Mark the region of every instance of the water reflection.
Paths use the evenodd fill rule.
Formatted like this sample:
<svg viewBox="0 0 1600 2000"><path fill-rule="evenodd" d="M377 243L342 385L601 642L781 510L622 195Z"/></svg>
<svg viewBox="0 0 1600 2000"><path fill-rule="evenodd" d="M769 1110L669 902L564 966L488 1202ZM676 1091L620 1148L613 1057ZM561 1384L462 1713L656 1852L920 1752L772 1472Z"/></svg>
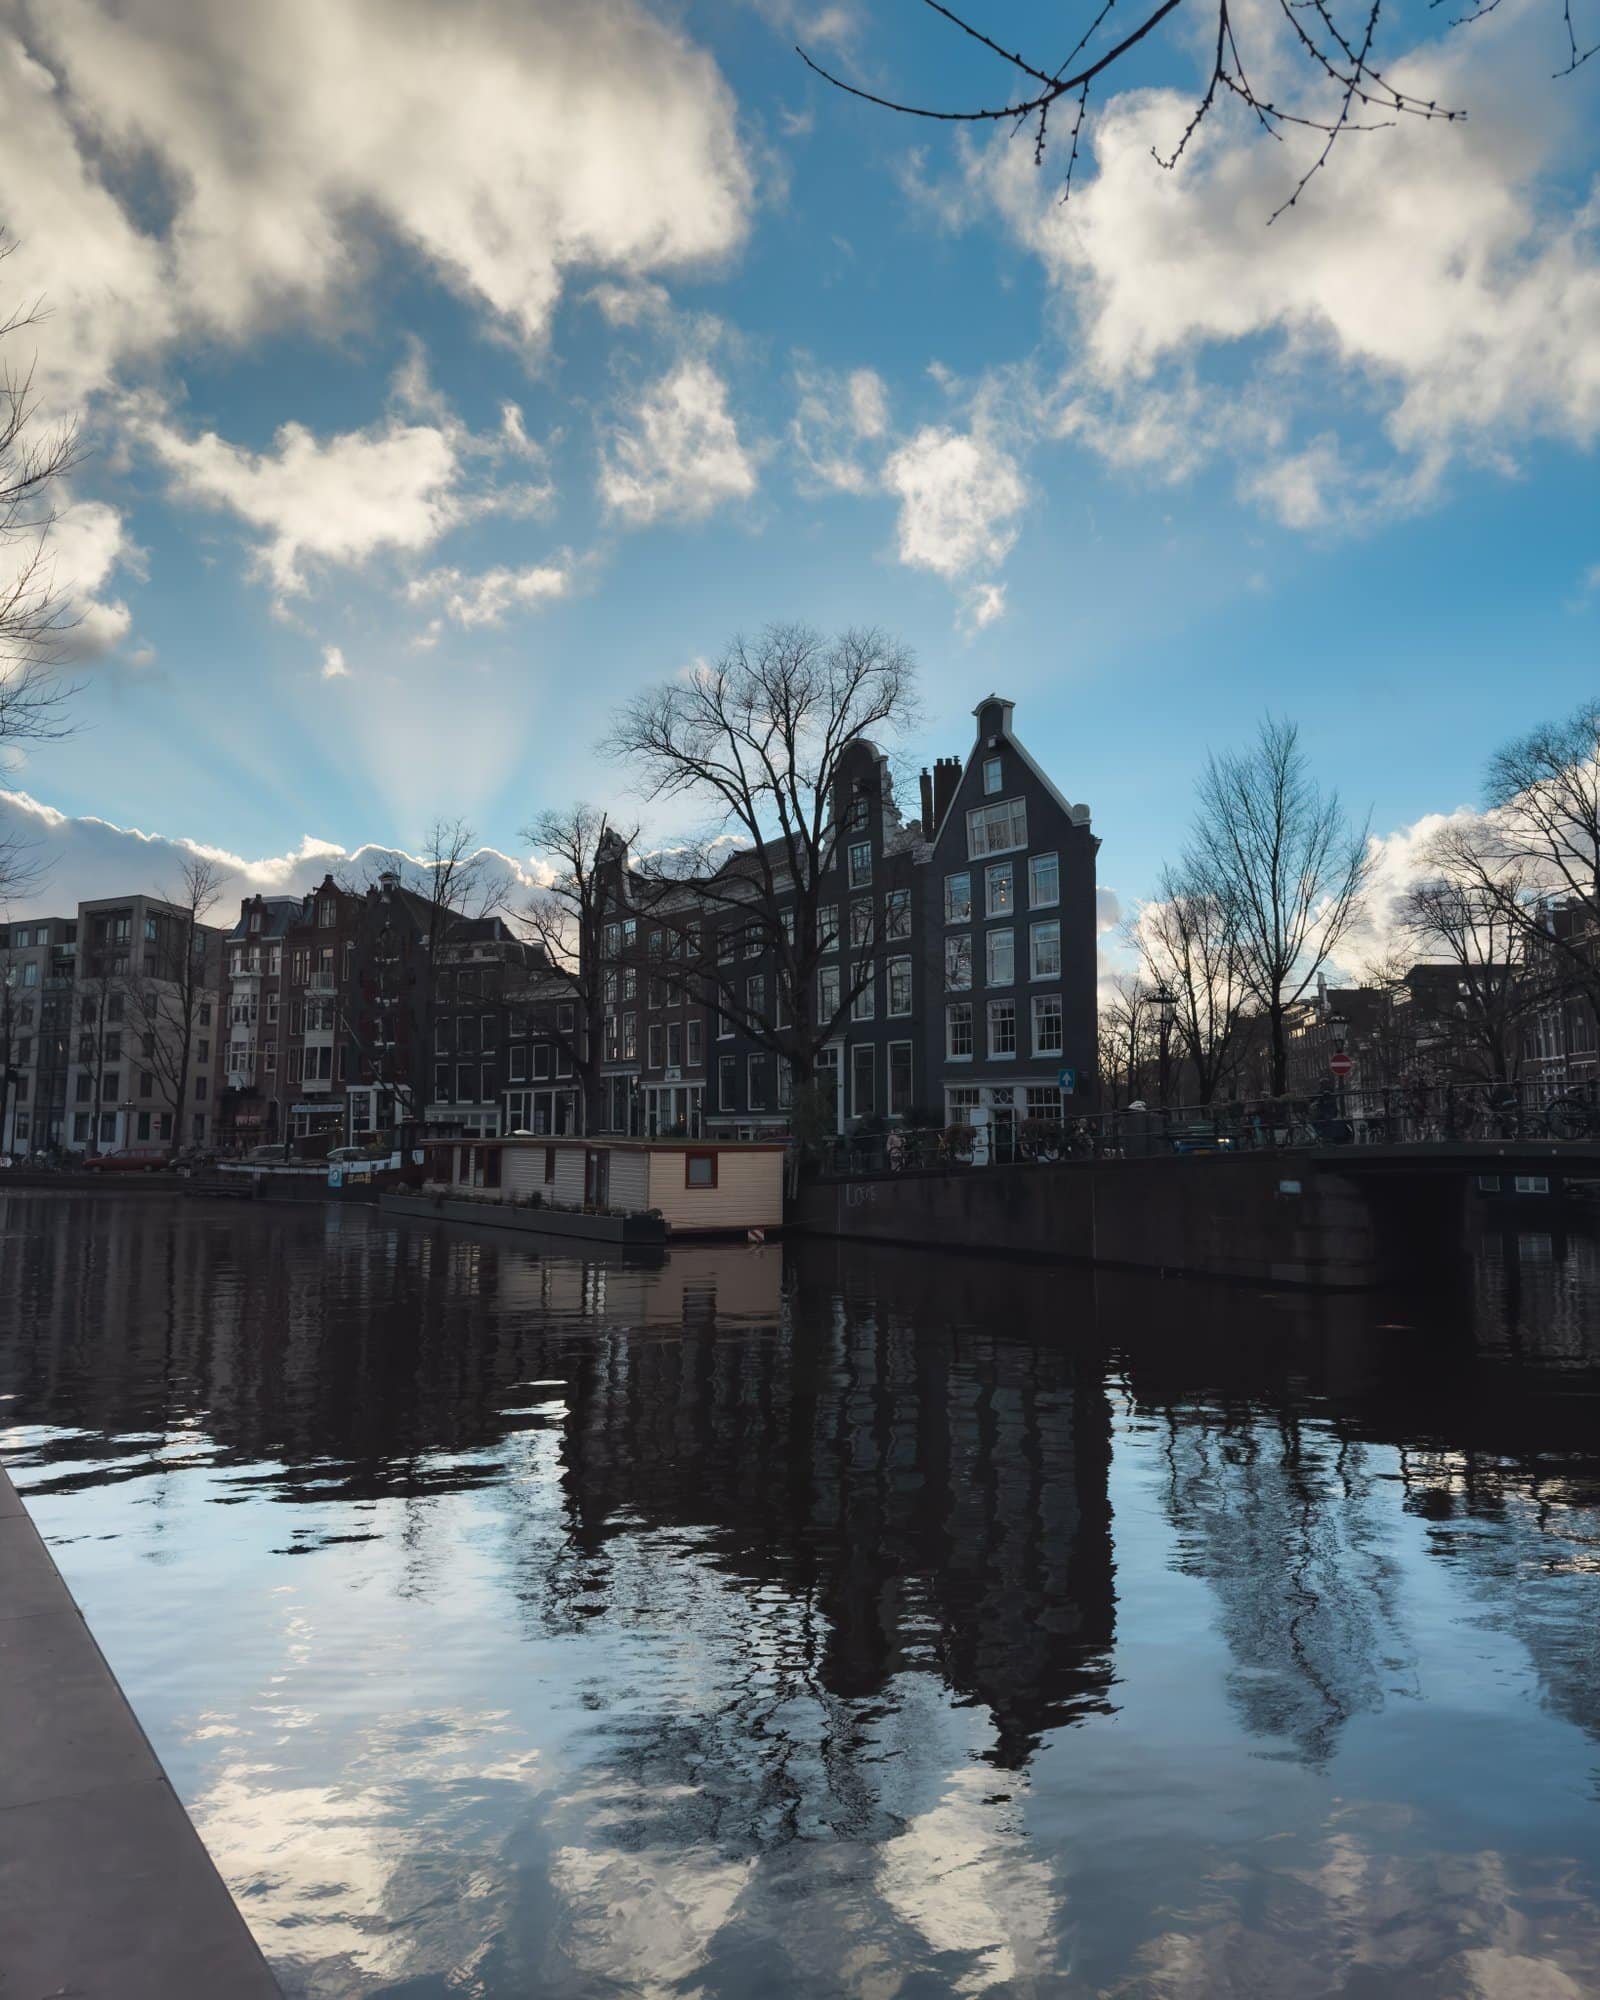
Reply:
<svg viewBox="0 0 1600 2000"><path fill-rule="evenodd" d="M385 1225L358 1211L0 1196L0 1445L291 1994L812 1995L1581 1992L1600 1961L1595 1564L1600 1460L1593 1333L1600 1267L1592 1240L1484 1241L1469 1293L1447 1299L1302 1299L828 1245L676 1251L650 1264L545 1257L444 1226Z"/></svg>

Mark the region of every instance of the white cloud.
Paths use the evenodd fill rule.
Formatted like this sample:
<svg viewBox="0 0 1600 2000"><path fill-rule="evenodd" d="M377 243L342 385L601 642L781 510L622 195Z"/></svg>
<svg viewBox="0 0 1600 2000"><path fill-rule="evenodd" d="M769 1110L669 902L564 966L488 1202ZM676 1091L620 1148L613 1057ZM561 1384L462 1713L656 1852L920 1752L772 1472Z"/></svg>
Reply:
<svg viewBox="0 0 1600 2000"><path fill-rule="evenodd" d="M104 502L82 501L66 505L47 528L42 559L71 625L61 633L55 654L65 662L82 662L102 657L120 647L132 628L132 613L123 598L105 598L105 586L119 568L138 567L143 555L130 542L120 513Z"/></svg>
<svg viewBox="0 0 1600 2000"><path fill-rule="evenodd" d="M736 423L727 405L727 385L705 358L691 357L681 361L640 395L614 433L602 462L598 488L608 508L636 526L664 518L702 519L724 501L749 498L757 488L755 464L740 440Z"/></svg>
<svg viewBox="0 0 1600 2000"><path fill-rule="evenodd" d="M323 648L321 678L325 680L349 678L349 669L342 650L338 645L329 644Z"/></svg>
<svg viewBox="0 0 1600 2000"><path fill-rule="evenodd" d="M838 491L865 494L878 488L878 472L865 463L862 447L882 440L888 428L888 395L881 377L866 367L845 374L800 367L796 371L797 402L789 433L805 470L805 482Z"/></svg>
<svg viewBox="0 0 1600 2000"><path fill-rule="evenodd" d="M992 581L975 585L968 594L965 607L966 620L972 629L981 630L1001 619L1005 615L1007 594L1005 584Z"/></svg>
<svg viewBox="0 0 1600 2000"><path fill-rule="evenodd" d="M927 568L951 580L977 566L999 564L1013 546L1019 529L1015 522L1028 494L1017 464L1007 452L979 433L959 433L937 426L925 426L890 456L883 475L885 486L899 497L898 554L907 566Z"/></svg>
<svg viewBox="0 0 1600 2000"><path fill-rule="evenodd" d="M465 515L458 485L462 465L456 442L446 430L432 424L407 424L392 418L374 428L319 439L302 423L282 425L270 451L253 453L210 432L191 439L162 419L144 424L144 435L172 474L177 494L198 503L227 509L259 534L258 561L281 599L307 590L309 564L358 565L381 550L415 553L425 549Z"/></svg>
<svg viewBox="0 0 1600 2000"><path fill-rule="evenodd" d="M184 5L184 0L54 0L49 8L9 11L0 38L0 181L7 187L7 223L22 245L9 276L25 296L43 292L57 311L47 363L67 403L103 387L120 366L201 331L236 340L290 318L334 319L354 296L383 235L399 240L495 323L527 343L542 343L569 270L610 271L629 276L694 267L725 256L743 240L753 191L729 92L714 63L675 27L631 0L496 0L447 14L416 0L282 0L273 7ZM160 180L166 214L134 213L127 191Z"/></svg>
<svg viewBox="0 0 1600 2000"><path fill-rule="evenodd" d="M498 567L474 574L452 567L438 569L411 581L406 594L414 604L442 598L445 614L464 628L499 625L511 609L533 609L568 594L572 584L572 571L567 565L539 565L516 569ZM430 634L418 644L432 645L437 636L430 625Z"/></svg>
<svg viewBox="0 0 1600 2000"><path fill-rule="evenodd" d="M971 156L969 185L988 191L1018 239L1038 256L1069 312L1074 360L1063 385L1061 423L1110 459L1178 477L1217 452L1241 461L1245 492L1299 528L1416 505L1430 498L1450 461L1463 454L1505 465L1521 443L1544 434L1587 445L1600 435L1600 266L1594 234L1600 203L1562 214L1544 176L1566 167L1579 103L1546 75L1548 53L1523 0L1514 0L1489 21L1386 66L1395 83L1430 100L1473 107L1470 121L1452 125L1403 120L1391 131L1346 136L1314 190L1268 232L1265 222L1293 186L1302 147L1265 145L1236 106L1206 121L1176 172L1160 171L1150 149L1168 150L1193 106L1173 90L1128 91L1108 101L1093 130L1095 168L1064 205L1023 148L1000 144ZM1314 401L1322 433L1330 406L1340 413L1337 436L1293 437L1294 420ZM1252 370L1244 393L1224 384L1214 366L1244 360Z"/></svg>
<svg viewBox="0 0 1600 2000"><path fill-rule="evenodd" d="M199 854L215 862L226 874L225 900L255 894L303 894L328 875L364 880L369 861L396 851L396 843L373 842L353 849L309 835L283 854L249 857L190 837L147 833L92 816L70 816L18 790L0 790L0 826L28 842L31 856L41 864L43 878L38 889L8 913L14 916L70 913L78 901L176 882L184 861ZM544 879L543 865L486 847L479 851L520 888L531 888Z"/></svg>

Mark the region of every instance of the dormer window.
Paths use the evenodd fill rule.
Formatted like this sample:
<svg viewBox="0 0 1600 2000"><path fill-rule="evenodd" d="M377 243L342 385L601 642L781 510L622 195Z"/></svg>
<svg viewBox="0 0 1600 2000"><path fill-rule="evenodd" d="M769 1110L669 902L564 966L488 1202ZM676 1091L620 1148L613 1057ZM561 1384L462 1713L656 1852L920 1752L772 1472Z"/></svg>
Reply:
<svg viewBox="0 0 1600 2000"><path fill-rule="evenodd" d="M990 756L983 761L983 788L985 796L996 796L1002 791L1003 785L1002 759L998 756Z"/></svg>
<svg viewBox="0 0 1600 2000"><path fill-rule="evenodd" d="M853 832L865 831L870 823L870 798L863 792L859 792L850 800L847 810L845 824L847 830Z"/></svg>
<svg viewBox="0 0 1600 2000"><path fill-rule="evenodd" d="M251 912L249 923L249 930L253 933L259 933L262 921L260 910Z"/></svg>

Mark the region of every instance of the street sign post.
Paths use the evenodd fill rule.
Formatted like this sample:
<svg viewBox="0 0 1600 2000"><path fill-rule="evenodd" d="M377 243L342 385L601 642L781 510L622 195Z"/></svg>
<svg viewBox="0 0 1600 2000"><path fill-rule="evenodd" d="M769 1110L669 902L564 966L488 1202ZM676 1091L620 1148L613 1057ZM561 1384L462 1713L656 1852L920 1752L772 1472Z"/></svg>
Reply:
<svg viewBox="0 0 1600 2000"><path fill-rule="evenodd" d="M1335 1078L1342 1081L1352 1073L1354 1066L1352 1057L1346 1051L1338 1050L1329 1057L1329 1070Z"/></svg>
<svg viewBox="0 0 1600 2000"><path fill-rule="evenodd" d="M1075 1069L1064 1067L1058 1070L1058 1085L1063 1093L1070 1094L1076 1090L1076 1073Z"/></svg>

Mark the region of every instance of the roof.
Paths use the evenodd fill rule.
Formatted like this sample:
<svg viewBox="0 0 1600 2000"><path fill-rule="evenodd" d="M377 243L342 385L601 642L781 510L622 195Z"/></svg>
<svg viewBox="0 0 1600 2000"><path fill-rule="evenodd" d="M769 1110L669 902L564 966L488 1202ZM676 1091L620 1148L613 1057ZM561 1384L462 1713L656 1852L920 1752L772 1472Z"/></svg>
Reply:
<svg viewBox="0 0 1600 2000"><path fill-rule="evenodd" d="M585 1135L542 1135L518 1133L482 1138L471 1135L442 1135L418 1140L418 1145L439 1147L460 1145L564 1147L574 1149L679 1152L782 1152L787 1150L788 1141L747 1141L704 1139L658 1139L630 1138L615 1134Z"/></svg>

